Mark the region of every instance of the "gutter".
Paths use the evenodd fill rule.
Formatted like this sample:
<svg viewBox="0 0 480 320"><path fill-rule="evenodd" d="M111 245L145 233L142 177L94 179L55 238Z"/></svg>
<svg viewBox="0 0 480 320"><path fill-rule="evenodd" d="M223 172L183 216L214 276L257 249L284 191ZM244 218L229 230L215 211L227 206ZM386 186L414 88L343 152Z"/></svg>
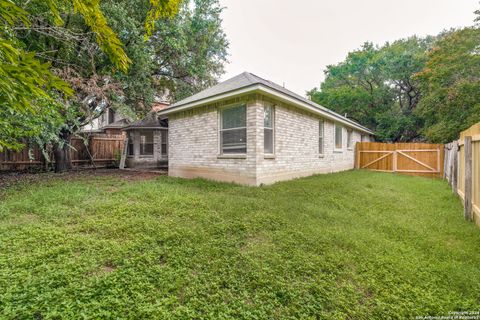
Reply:
<svg viewBox="0 0 480 320"><path fill-rule="evenodd" d="M167 115L172 113L190 109L197 106L224 99L240 95L257 91L297 106L303 109L322 116L332 121L341 123L347 126L352 127L358 130L371 135L375 135L375 133L369 129L324 107L319 106L313 102L309 103L303 100L262 84L255 84L216 95L206 98L194 101L181 105L174 105L157 113L160 115Z"/></svg>

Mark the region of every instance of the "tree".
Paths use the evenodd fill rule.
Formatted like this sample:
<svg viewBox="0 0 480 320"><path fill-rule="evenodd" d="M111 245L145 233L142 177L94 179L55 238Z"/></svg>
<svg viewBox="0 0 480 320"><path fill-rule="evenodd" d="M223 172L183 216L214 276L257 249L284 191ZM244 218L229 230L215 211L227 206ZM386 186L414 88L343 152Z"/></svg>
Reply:
<svg viewBox="0 0 480 320"><path fill-rule="evenodd" d="M457 139L460 132L475 123L480 121L480 28L470 27L448 33L441 38L429 53L428 60L424 69L416 76L420 82L423 95L418 108L418 113L425 122L423 133L430 141L444 143Z"/></svg>
<svg viewBox="0 0 480 320"><path fill-rule="evenodd" d="M312 100L349 117L376 131L378 139L388 141L408 141L419 138L421 124L414 112L417 106L421 96L417 81L413 76L422 69L426 60L426 54L433 41L432 37L422 38L412 37L385 44L381 47L376 47L370 43L366 43L359 49L348 54L346 60L336 65L327 66L326 77L319 90L315 88L307 93Z"/></svg>
<svg viewBox="0 0 480 320"><path fill-rule="evenodd" d="M23 139L29 137L48 136L40 134L49 128L59 132L55 150L57 171L69 168L68 153L68 144L72 128L80 123L79 119L100 111L98 107L104 105L108 93L114 93L118 86L112 83L113 76L127 72L132 62L125 52L122 42L115 31L111 29L101 9L99 0L80 0L18 1L14 3L8 0L1 0L0 12L3 22L0 40L0 73L4 82L0 90L0 102L2 102L2 121L5 125L0 128L0 147L19 148ZM144 1L145 13L143 23L144 36L141 40L146 41L151 34L155 20L164 17L171 17L177 13L180 0L150 0L149 7ZM62 108L54 108L65 121L59 129L35 120L39 113L52 111L43 109L59 103L61 95L69 99L63 101ZM98 61L106 68L110 69L109 73L97 74L95 65ZM12 126L19 117L26 118L24 129ZM88 64L92 67L89 74L82 67ZM27 47L34 52L27 52L21 47ZM40 60L49 62L43 64Z"/></svg>
<svg viewBox="0 0 480 320"><path fill-rule="evenodd" d="M179 14L172 20L159 22L151 38L151 43L154 54L154 70L153 75L160 88L171 96L172 100L182 99L217 83L217 79L223 74L227 55L228 42L222 28L220 14L223 9L220 5L218 0L195 0L184 2Z"/></svg>

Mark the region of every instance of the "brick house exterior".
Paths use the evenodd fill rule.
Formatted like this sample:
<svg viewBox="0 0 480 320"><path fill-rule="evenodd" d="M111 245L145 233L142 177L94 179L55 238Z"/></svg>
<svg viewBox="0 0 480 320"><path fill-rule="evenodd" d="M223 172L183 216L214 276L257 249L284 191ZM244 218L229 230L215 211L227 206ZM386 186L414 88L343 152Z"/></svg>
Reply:
<svg viewBox="0 0 480 320"><path fill-rule="evenodd" d="M351 169L354 167L354 146L357 141L369 141L373 133L369 130L350 120L300 97L279 86L248 73L244 73L223 83L178 103L159 113L168 116L169 128L169 176L189 178L200 177L209 179L257 186L319 173L327 173ZM246 127L234 128L237 136L245 137L246 141L239 140L241 152L230 153L222 141L231 140L232 134L223 133L230 129L222 129L223 110L242 107L246 114L244 119L240 116L238 121L244 121ZM266 128L266 107L271 120Z"/></svg>

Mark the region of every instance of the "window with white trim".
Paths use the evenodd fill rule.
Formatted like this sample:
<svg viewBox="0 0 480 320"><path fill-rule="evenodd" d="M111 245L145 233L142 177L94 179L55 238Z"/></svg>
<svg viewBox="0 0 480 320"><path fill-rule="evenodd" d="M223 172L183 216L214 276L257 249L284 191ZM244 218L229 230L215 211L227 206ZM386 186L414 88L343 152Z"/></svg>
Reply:
<svg viewBox="0 0 480 320"><path fill-rule="evenodd" d="M353 147L353 131L352 129L348 129L347 132L347 149L352 149Z"/></svg>
<svg viewBox="0 0 480 320"><path fill-rule="evenodd" d="M161 133L161 156L163 157L167 157L168 153L168 149L167 151L168 145L168 131L164 130L162 130Z"/></svg>
<svg viewBox="0 0 480 320"><path fill-rule="evenodd" d="M319 154L322 155L324 154L324 122L325 121L321 120L319 122Z"/></svg>
<svg viewBox="0 0 480 320"><path fill-rule="evenodd" d="M134 133L130 131L129 133L128 131L128 144L127 148L128 152L128 156L134 156Z"/></svg>
<svg viewBox="0 0 480 320"><path fill-rule="evenodd" d="M240 105L238 106L230 107L220 110L220 148L221 154L246 154L246 143L247 139L246 134L246 105Z"/></svg>
<svg viewBox="0 0 480 320"><path fill-rule="evenodd" d="M343 128L341 125L335 124L335 128L334 132L335 136L335 149L338 150L342 150L343 148Z"/></svg>
<svg viewBox="0 0 480 320"><path fill-rule="evenodd" d="M154 144L153 134L153 130L144 130L140 131L140 155L143 156L153 156Z"/></svg>
<svg viewBox="0 0 480 320"><path fill-rule="evenodd" d="M274 106L269 104L264 106L264 153L267 154L274 154Z"/></svg>

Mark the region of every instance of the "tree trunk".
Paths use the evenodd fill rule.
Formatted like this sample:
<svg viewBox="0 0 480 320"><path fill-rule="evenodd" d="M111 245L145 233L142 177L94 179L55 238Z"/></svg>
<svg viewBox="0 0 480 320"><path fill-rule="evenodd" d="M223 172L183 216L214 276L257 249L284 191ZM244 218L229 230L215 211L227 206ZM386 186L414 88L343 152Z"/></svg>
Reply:
<svg viewBox="0 0 480 320"><path fill-rule="evenodd" d="M70 141L71 136L69 132L63 131L60 134L60 138L64 141L63 145L58 144L54 146L53 152L55 161L55 172L61 172L73 169L72 168L69 149Z"/></svg>

